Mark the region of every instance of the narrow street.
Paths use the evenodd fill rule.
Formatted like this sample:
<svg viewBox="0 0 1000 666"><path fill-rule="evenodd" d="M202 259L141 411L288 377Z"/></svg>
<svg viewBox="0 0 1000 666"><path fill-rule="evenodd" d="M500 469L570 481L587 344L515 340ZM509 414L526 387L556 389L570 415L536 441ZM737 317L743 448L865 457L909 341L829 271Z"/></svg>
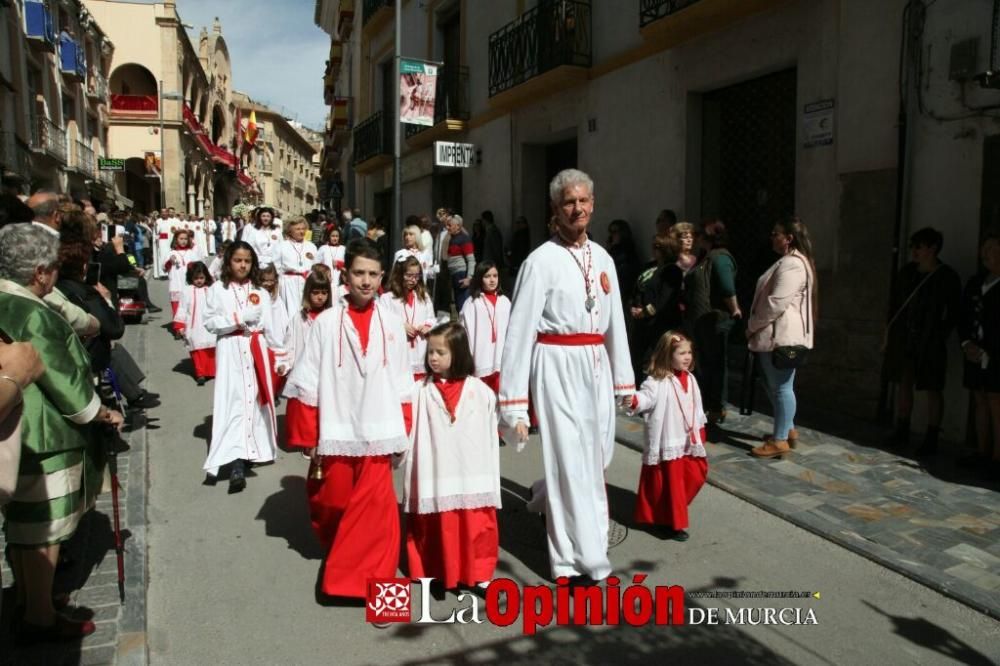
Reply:
<svg viewBox="0 0 1000 666"><path fill-rule="evenodd" d="M619 628L554 627L523 637L520 626L400 624L381 630L365 622L363 607L317 601L315 590L322 554L309 528L304 491L306 463L297 452L281 453L275 464L259 468L243 494L228 496L225 483L206 488L202 470L212 411L212 384L199 388L189 375L187 355L161 326L167 319L161 315L146 326L150 389L162 394L163 405L150 413L155 420L149 433L149 575L147 631L150 661L157 664L320 663L562 663L657 662L665 656L684 656L706 663L846 663L992 664L1000 657L1000 625L992 619L708 485L692 506L691 540L685 543L663 541L645 532L627 529L640 462L639 454L620 445L607 475L614 526L611 557L625 588L635 573L649 574L645 585L682 585L688 591L815 591L821 598L772 600L688 599L688 607L796 607L812 609L819 626L707 626ZM540 472L540 454L535 439L521 455L506 447L501 451L505 506L501 514L501 553L498 573L526 585L544 582L548 575L542 519L523 511L525 490ZM431 604L437 619L466 604L450 595ZM165 283L154 284L153 300L166 303Z"/></svg>

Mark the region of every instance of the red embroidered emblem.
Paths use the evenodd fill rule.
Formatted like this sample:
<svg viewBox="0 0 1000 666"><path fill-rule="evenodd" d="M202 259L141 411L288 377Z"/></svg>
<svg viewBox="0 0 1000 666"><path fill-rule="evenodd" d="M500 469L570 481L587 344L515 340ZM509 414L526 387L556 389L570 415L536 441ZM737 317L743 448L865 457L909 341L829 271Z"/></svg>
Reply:
<svg viewBox="0 0 1000 666"><path fill-rule="evenodd" d="M251 293L248 298L249 302L253 305L259 305L260 301L260 299L259 295L255 293Z"/></svg>
<svg viewBox="0 0 1000 666"><path fill-rule="evenodd" d="M602 289L606 295L611 293L611 289L610 280L607 272L602 272L600 275L600 284Z"/></svg>

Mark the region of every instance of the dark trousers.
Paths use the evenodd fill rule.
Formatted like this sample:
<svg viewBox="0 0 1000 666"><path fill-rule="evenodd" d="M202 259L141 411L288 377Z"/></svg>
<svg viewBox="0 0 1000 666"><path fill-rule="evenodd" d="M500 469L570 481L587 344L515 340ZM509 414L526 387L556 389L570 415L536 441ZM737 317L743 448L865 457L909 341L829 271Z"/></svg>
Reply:
<svg viewBox="0 0 1000 666"><path fill-rule="evenodd" d="M136 399L145 391L139 384L146 378L140 368L124 346L120 344L116 344L111 351L110 366L116 377L121 391L128 402Z"/></svg>
<svg viewBox="0 0 1000 666"><path fill-rule="evenodd" d="M460 286L460 282L466 279L467 276L464 272L460 274L452 274L451 276L455 307L457 312L461 312L463 306L469 295L469 290L468 286Z"/></svg>
<svg viewBox="0 0 1000 666"><path fill-rule="evenodd" d="M695 373L701 389L704 408L707 411L718 411L722 409L727 399L728 387L728 339L731 326L720 326L715 316L707 315L696 322L693 332L694 342L697 358Z"/></svg>

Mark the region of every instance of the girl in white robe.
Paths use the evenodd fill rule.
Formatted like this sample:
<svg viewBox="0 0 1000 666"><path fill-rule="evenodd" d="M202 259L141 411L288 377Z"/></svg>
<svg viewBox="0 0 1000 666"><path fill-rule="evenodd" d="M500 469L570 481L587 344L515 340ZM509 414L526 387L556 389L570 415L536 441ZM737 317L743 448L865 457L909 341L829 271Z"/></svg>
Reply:
<svg viewBox="0 0 1000 666"><path fill-rule="evenodd" d="M273 324L275 340L278 346L284 348L289 319L287 310L283 301L280 288L281 278L274 264L259 269L260 285L268 294L270 298L271 319ZM272 351L270 356L271 366L275 382L274 387L276 396L281 397L287 376L278 374L277 369L276 359Z"/></svg>
<svg viewBox="0 0 1000 666"><path fill-rule="evenodd" d="M389 281L390 291L383 294L380 298L380 303L403 319L407 337L410 366L415 381L421 381L425 376L426 336L436 323L436 315L433 303L425 288L421 268L417 259L409 257L402 262L395 264Z"/></svg>
<svg viewBox="0 0 1000 666"><path fill-rule="evenodd" d="M470 298L466 300L460 314L460 321L467 331L475 368L474 374L498 394L502 354L506 338L507 327L510 319L511 301L500 291L498 270L494 262L481 262L477 264L470 286Z"/></svg>
<svg viewBox="0 0 1000 666"><path fill-rule="evenodd" d="M341 233L339 229L335 227L331 227L326 234L326 241L324 245L318 249L317 259L317 263L322 263L331 269L331 283L335 289L341 287L341 273L344 267L345 247L340 244Z"/></svg>
<svg viewBox="0 0 1000 666"><path fill-rule="evenodd" d="M418 385L413 409L412 448L405 458L403 508L407 514L406 539L410 578L432 577L447 589L487 585L494 575L499 545L496 511L501 505L496 396L490 388L472 375L473 365L465 329L457 323L446 323L432 330L428 336L427 380Z"/></svg>
<svg viewBox="0 0 1000 666"><path fill-rule="evenodd" d="M176 316L182 293L186 283L187 267L190 263L201 260L203 256L199 249L192 245L192 232L182 229L175 232L169 252L163 262L163 267L168 275L168 285L172 316ZM175 326L175 336L180 337Z"/></svg>
<svg viewBox="0 0 1000 666"><path fill-rule="evenodd" d="M276 225L273 209L266 207L256 209L253 223L245 226L240 233L240 239L248 243L258 256L259 267L264 268L272 264L272 247L281 240L281 227Z"/></svg>
<svg viewBox="0 0 1000 666"><path fill-rule="evenodd" d="M267 353L271 349L280 361L285 354L275 340L275 330L271 315L270 295L258 285L259 277L254 251L244 242L238 241L228 248L222 278L209 289L205 327L217 337L217 374L214 393L211 445L204 467L208 475L207 482L213 485L221 466L232 463L229 485L230 492L241 492L245 485L246 464L274 461L277 447L277 435L272 372Z"/></svg>
<svg viewBox="0 0 1000 666"><path fill-rule="evenodd" d="M423 280L426 284L428 271L434 262L431 247L423 247L423 238L421 228L416 224L409 224L403 228L402 237L402 248L395 253L393 263L393 271L397 264L410 257L416 258L420 265L423 276Z"/></svg>
<svg viewBox="0 0 1000 666"><path fill-rule="evenodd" d="M189 264L187 271L187 285L182 293L180 305L174 319L174 326L184 337L193 365L196 382L200 387L210 378L214 378L216 374L215 348L216 336L208 331L205 325L208 291L214 281L204 263L199 261Z"/></svg>
<svg viewBox="0 0 1000 666"><path fill-rule="evenodd" d="M318 250L312 242L304 240L308 226L305 218L300 217L289 220L285 225L285 239L276 244L272 248L273 264L281 277L280 282L281 299L289 322L300 311L305 281L317 259Z"/></svg>

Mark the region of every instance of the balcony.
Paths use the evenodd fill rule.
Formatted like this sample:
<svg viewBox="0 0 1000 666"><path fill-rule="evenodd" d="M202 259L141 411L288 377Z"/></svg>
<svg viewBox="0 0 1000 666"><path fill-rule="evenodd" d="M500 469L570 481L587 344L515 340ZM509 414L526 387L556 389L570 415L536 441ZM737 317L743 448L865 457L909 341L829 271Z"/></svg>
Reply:
<svg viewBox="0 0 1000 666"><path fill-rule="evenodd" d="M59 62L60 72L69 79L75 81L82 81L86 78L87 72L85 60L85 54L81 45L76 42L68 33L64 32L59 35Z"/></svg>
<svg viewBox="0 0 1000 666"><path fill-rule="evenodd" d="M346 41L350 38L354 22L354 0L340 0L337 22L337 32L339 37L342 41Z"/></svg>
<svg viewBox="0 0 1000 666"><path fill-rule="evenodd" d="M751 15L774 8L788 2L788 0L743 0L739 2L728 0L640 0L639 20L640 32L645 40L656 42L658 46L669 48L708 33L720 30Z"/></svg>
<svg viewBox="0 0 1000 666"><path fill-rule="evenodd" d="M101 73L92 68L89 72L87 84L87 96L98 103L106 103L108 99L108 81Z"/></svg>
<svg viewBox="0 0 1000 666"><path fill-rule="evenodd" d="M305 179L301 177L296 177L294 180L294 189L304 193L306 189Z"/></svg>
<svg viewBox="0 0 1000 666"><path fill-rule="evenodd" d="M380 32L391 20L394 14L394 0L363 0L362 30L365 37L370 38Z"/></svg>
<svg viewBox="0 0 1000 666"><path fill-rule="evenodd" d="M526 101L586 82L592 61L591 4L589 0L563 0L559 2L546 2L531 9L512 22L490 35L488 47L489 59L489 94L491 107L499 108L512 108Z"/></svg>
<svg viewBox="0 0 1000 666"><path fill-rule="evenodd" d="M30 156L30 152L24 149L18 139L15 133L11 131L0 130L0 166L26 178L31 171Z"/></svg>
<svg viewBox="0 0 1000 666"><path fill-rule="evenodd" d="M31 123L32 135L31 145L34 152L38 154L50 157L65 165L66 159L66 138L65 131L46 117L38 117Z"/></svg>
<svg viewBox="0 0 1000 666"><path fill-rule="evenodd" d="M158 100L157 95L133 95L111 94L111 113L115 116L138 116L143 117L156 116L158 113Z"/></svg>
<svg viewBox="0 0 1000 666"><path fill-rule="evenodd" d="M94 178L96 173L94 152L89 146L78 140L70 142L72 149L68 166L77 172L89 178Z"/></svg>
<svg viewBox="0 0 1000 666"><path fill-rule="evenodd" d="M409 146L415 148L423 147L452 133L465 132L466 122L470 119L469 72L468 67L439 68L436 82L434 124L430 127L410 124L404 124L405 137Z"/></svg>
<svg viewBox="0 0 1000 666"><path fill-rule="evenodd" d="M392 120L380 111L370 116L356 127L353 131L353 142L354 150L352 162L357 172L367 173L387 164L391 161L391 148Z"/></svg>
<svg viewBox="0 0 1000 666"><path fill-rule="evenodd" d="M235 169L238 163L237 156L223 146L213 145L210 156L215 163L223 165L227 167Z"/></svg>
<svg viewBox="0 0 1000 666"><path fill-rule="evenodd" d="M237 179L240 186L247 190L253 189L255 185L253 178L246 173L240 170L237 175Z"/></svg>
<svg viewBox="0 0 1000 666"><path fill-rule="evenodd" d="M25 33L32 47L51 52L55 51L56 38L51 15L47 7L43 2L36 0L24 0L24 15Z"/></svg>

